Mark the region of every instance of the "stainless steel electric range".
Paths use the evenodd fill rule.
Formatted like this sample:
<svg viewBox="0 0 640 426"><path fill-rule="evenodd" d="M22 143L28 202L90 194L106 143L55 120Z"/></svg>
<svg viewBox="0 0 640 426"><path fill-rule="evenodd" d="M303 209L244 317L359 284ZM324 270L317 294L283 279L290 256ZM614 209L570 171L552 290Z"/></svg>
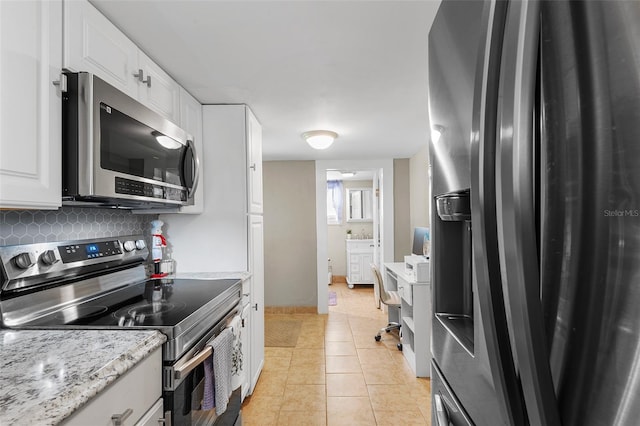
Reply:
<svg viewBox="0 0 640 426"><path fill-rule="evenodd" d="M215 410L201 411L193 401L203 384L204 374L203 363L207 356L206 343L224 329L234 316L238 315L242 289L240 279L202 280L180 279L147 279L144 263L149 253L143 236L130 236L0 247L0 260L2 275L0 294L0 310L3 327L18 329L156 329L167 336L167 342L163 346L163 387L165 418L166 424L239 424L240 392L234 391L226 413L216 418Z"/></svg>

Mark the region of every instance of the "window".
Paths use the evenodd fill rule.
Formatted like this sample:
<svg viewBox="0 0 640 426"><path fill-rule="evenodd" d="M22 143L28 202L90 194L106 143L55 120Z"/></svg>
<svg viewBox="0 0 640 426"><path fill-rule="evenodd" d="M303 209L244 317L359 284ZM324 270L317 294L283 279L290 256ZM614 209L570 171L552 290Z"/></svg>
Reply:
<svg viewBox="0 0 640 426"><path fill-rule="evenodd" d="M331 180L327 182L327 224L332 225L338 225L342 223L343 190L342 180Z"/></svg>

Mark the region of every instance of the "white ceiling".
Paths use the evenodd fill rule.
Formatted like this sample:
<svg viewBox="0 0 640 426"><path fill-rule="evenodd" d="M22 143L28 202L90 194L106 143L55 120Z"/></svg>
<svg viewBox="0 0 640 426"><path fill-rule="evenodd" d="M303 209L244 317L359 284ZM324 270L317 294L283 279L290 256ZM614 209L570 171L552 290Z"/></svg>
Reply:
<svg viewBox="0 0 640 426"><path fill-rule="evenodd" d="M104 14L202 103L247 103L263 125L263 154L265 160L313 160L399 158L411 157L427 144L428 126L427 93L427 54L428 32L439 3L434 0L412 1L304 1L128 0L91 0ZM315 129L334 130L340 135L333 146L323 151L312 150L301 138L301 133Z"/></svg>

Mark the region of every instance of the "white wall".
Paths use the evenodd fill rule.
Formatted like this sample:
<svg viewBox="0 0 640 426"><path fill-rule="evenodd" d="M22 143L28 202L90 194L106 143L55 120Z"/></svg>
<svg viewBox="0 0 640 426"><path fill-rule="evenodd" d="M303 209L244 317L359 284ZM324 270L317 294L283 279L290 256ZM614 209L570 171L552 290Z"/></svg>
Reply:
<svg viewBox="0 0 640 426"><path fill-rule="evenodd" d="M410 215L411 233L414 227L430 227L430 197L431 199L429 180L429 171L428 144L425 143L424 148L410 158Z"/></svg>
<svg viewBox="0 0 640 426"><path fill-rule="evenodd" d="M317 306L316 271L316 255L317 245L315 227L315 166L313 161L265 161L263 165L264 239L265 279L265 306Z"/></svg>
<svg viewBox="0 0 640 426"><path fill-rule="evenodd" d="M394 261L399 262L404 261L404 255L409 254L412 248L412 241L413 229L411 226L410 202L411 204L410 189L410 159L394 159L394 222L395 230L394 235L395 241L394 245L395 249Z"/></svg>

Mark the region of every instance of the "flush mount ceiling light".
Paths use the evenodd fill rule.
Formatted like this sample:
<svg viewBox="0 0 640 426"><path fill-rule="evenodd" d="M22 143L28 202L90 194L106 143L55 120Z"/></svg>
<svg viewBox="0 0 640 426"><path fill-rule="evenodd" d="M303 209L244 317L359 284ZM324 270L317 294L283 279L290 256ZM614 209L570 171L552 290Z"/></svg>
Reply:
<svg viewBox="0 0 640 426"><path fill-rule="evenodd" d="M350 171L342 171L341 174L344 177L351 177L355 176L356 172Z"/></svg>
<svg viewBox="0 0 640 426"><path fill-rule="evenodd" d="M338 134L332 131L324 130L314 130L303 133L302 136L306 141L312 148L320 150L325 149L331 146L333 142L338 136Z"/></svg>

